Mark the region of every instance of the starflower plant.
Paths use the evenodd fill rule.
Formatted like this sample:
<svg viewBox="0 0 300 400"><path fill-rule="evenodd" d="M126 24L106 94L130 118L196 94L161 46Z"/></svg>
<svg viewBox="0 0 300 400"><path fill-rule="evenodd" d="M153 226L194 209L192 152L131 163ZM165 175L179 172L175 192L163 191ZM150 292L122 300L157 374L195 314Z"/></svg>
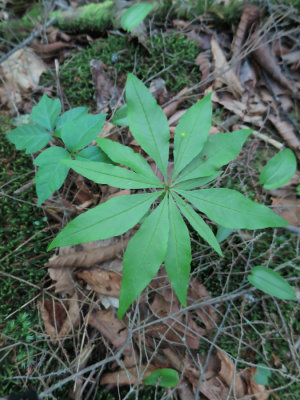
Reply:
<svg viewBox="0 0 300 400"><path fill-rule="evenodd" d="M78 216L66 226L52 242L48 249L104 239L123 234L141 222L141 225L128 244L123 260L123 275L119 303L118 315L120 319L154 277L163 263L173 288L182 305L186 307L186 301L191 259L191 243L185 219L218 254L223 255L220 246L212 230L197 210L223 227L234 229L259 229L284 226L289 223L265 206L250 200L237 191L225 188L198 189L203 185L213 180L222 173L221 168L237 156L247 137L251 134L251 130L240 130L229 133L221 133L209 136L212 114L211 96L209 94L186 111L177 125L174 138L173 171L168 175L170 144L170 134L167 118L146 87L136 76L128 74L126 90L127 119L130 131L141 147L154 161L163 178L159 179L145 159L129 147L105 138L96 139L100 148L112 162L70 160L66 158L61 159L62 165L73 170L94 182L124 189L136 190L138 193L113 198ZM77 130L69 131L69 138Z"/></svg>

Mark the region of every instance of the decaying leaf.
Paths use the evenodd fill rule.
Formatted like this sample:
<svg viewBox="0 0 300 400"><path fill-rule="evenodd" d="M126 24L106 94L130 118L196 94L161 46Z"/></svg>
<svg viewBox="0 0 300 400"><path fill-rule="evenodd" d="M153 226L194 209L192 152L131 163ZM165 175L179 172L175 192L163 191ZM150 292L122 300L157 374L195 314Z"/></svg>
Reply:
<svg viewBox="0 0 300 400"><path fill-rule="evenodd" d="M240 98L244 91L238 78L235 73L232 69L227 61L225 56L221 48L216 40L213 37L211 40L211 48L213 56L214 62L215 78L214 87L217 89L226 84L226 90L232 93L236 98Z"/></svg>
<svg viewBox="0 0 300 400"><path fill-rule="evenodd" d="M171 101L168 105L163 108L163 110L166 116L169 118L174 114L181 103L185 101L185 100L184 96L187 91L187 88L184 88L178 93L174 96L174 100Z"/></svg>
<svg viewBox="0 0 300 400"><path fill-rule="evenodd" d="M255 395L254 398L256 400L267 400L269 396L268 393L265 392L266 390L265 386L257 384L254 380L254 375L256 374L257 370L256 368L251 367L242 371L242 375L243 379L247 382L247 390L246 395Z"/></svg>
<svg viewBox="0 0 300 400"><path fill-rule="evenodd" d="M100 247L88 251L84 251L74 252L66 255L60 256L53 256L46 265L48 268L69 267L90 267L95 264L103 262L114 258L125 249L129 239L125 239L117 242L108 246Z"/></svg>
<svg viewBox="0 0 300 400"><path fill-rule="evenodd" d="M97 293L118 298L120 293L121 283L122 277L120 274L113 271L108 271L100 268L95 267L81 271L76 274L78 278L82 279Z"/></svg>
<svg viewBox="0 0 300 400"><path fill-rule="evenodd" d="M288 80L283 74L275 58L271 52L269 47L264 43L262 39L259 35L259 31L258 30L254 32L252 39L255 50L251 53L259 65L276 81L282 86L290 91L295 96L299 99L299 92L297 88L294 83Z"/></svg>
<svg viewBox="0 0 300 400"><path fill-rule="evenodd" d="M261 126L263 119L263 114L267 111L267 107L263 104L257 95L251 96L248 102L239 101L234 99L230 94L224 93L219 95L214 91L211 98L213 102L216 102L224 106L224 108L230 111L234 114L238 116L242 121L246 123L250 123L259 126Z"/></svg>
<svg viewBox="0 0 300 400"><path fill-rule="evenodd" d="M93 59L90 63L93 80L95 88L95 93L97 108L97 112L105 113L109 110L109 106L112 106L116 104L118 99L120 95L120 91L119 90L110 79L105 71L103 62L99 60Z"/></svg>
<svg viewBox="0 0 300 400"><path fill-rule="evenodd" d="M295 151L298 160L300 160L300 140L296 135L294 132L293 126L289 123L286 121L281 120L280 117L275 116L270 114L268 118L273 125L274 125L281 137L285 140L287 144L291 149Z"/></svg>
<svg viewBox="0 0 300 400"><path fill-rule="evenodd" d="M283 198L271 197L272 202L272 206L276 206L276 211L280 216L288 221L292 225L298 227L300 224L300 200L295 198Z"/></svg>
<svg viewBox="0 0 300 400"><path fill-rule="evenodd" d="M199 67L200 72L201 70L201 82L200 80L202 90L209 86L210 83L208 78L209 78L211 71L212 66L210 61L211 53L210 51L204 51L206 52L201 52L197 57L195 62Z"/></svg>
<svg viewBox="0 0 300 400"><path fill-rule="evenodd" d="M80 318L80 310L78 302L78 298L77 293L75 293L71 298L62 300L59 302L55 302L47 299L43 302L38 303L44 323L47 334L49 335L53 344L55 344L59 338L64 338L69 332L74 331L79 324Z"/></svg>
<svg viewBox="0 0 300 400"><path fill-rule="evenodd" d="M0 91L2 105L10 102L10 97L16 103L20 102L24 94L28 93L32 90L37 88L41 74L47 70L45 65L34 53L30 48L24 48L18 50L0 65L0 73L4 82L5 86L1 88L1 93ZM1 85L2 87L3 81Z"/></svg>
<svg viewBox="0 0 300 400"><path fill-rule="evenodd" d="M150 375L152 373L158 368L151 365L147 365L143 364L145 365L140 365L133 367L120 370L110 373L104 374L100 381L101 385L111 384L116 386L141 384L143 379Z"/></svg>
<svg viewBox="0 0 300 400"><path fill-rule="evenodd" d="M124 323L118 319L113 309L108 310L102 310L91 313L88 318L88 324L97 329L100 333L104 335L109 342L118 349L123 346L127 339L128 335L128 331Z"/></svg>
<svg viewBox="0 0 300 400"><path fill-rule="evenodd" d="M233 391L237 398L242 398L245 394L245 385L242 379L237 371L235 366L233 363L223 351L217 349L217 355L221 362L221 370L219 371L219 375L222 380L229 388L233 387Z"/></svg>
<svg viewBox="0 0 300 400"><path fill-rule="evenodd" d="M233 63L234 64L233 69L239 76L239 72L241 57L240 58L242 46L246 39L248 34L254 30L258 25L260 21L260 11L258 7L250 5L244 7L240 21L236 32L234 37L232 46L231 51Z"/></svg>

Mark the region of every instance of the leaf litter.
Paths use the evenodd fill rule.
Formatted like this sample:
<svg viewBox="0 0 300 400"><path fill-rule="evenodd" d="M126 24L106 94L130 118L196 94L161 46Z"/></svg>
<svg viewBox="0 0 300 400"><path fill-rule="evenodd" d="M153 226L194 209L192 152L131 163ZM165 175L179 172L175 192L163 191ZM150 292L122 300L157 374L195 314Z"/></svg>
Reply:
<svg viewBox="0 0 300 400"><path fill-rule="evenodd" d="M58 301L46 300L38 303L46 330L53 344L73 333L82 321L99 332L107 348L116 353L122 349L121 357L113 363L113 372L105 372L101 377L100 384L115 385L142 384L142 379L158 368L175 368L182 374L178 391L182 399L193 398L200 381L200 392L208 399L227 399L253 395L259 400L268 399L268 393L264 393L265 387L255 383L254 378L257 369L251 367L244 369L237 368L225 352L217 349L210 357L203 376L201 370L206 361L206 356L200 355L197 350L202 339L219 326L219 318L213 306L189 308L194 304L211 299L207 289L196 279L191 279L188 293L188 311L182 310L172 290L168 285L162 269L158 278L152 281L150 292L142 296L138 305L139 328L131 333L130 322L125 318L121 322L116 316L117 303L106 301L110 298L118 299L122 274L122 253L128 241L128 237L108 243L104 241L60 249L59 255L52 257L46 265L50 276L54 282L55 292L61 297ZM205 52L201 52L195 61L202 73L200 87L209 91L214 90L212 100L239 118L240 125L246 123L260 127L265 123L264 117L268 110L268 104L259 87L260 75L257 70L262 69L297 98L300 92L282 73L277 61L259 33L260 16L257 7L245 7L231 47L230 59L223 50L216 37L200 31L198 24L194 26L183 21L173 21L177 29L191 28L187 35L194 39ZM99 60L93 60L92 69L97 107L102 110L108 110L116 106L122 89L115 87ZM159 103L169 102L164 108L172 131L185 109L180 109L189 93L189 89L185 88L177 94L170 95L161 87L155 88ZM275 102L268 118L288 146L294 149L299 159L299 142L291 124L285 120ZM73 214L95 203L99 197L81 177L76 177L74 181L77 191L72 202ZM49 45L35 43L37 52L46 55L46 50L61 53L62 49L71 48L70 38L54 32ZM286 207L293 217L281 214L295 226L299 225L299 201L294 199L295 209L290 208L291 200L272 197L272 205ZM90 308L84 319L81 314L81 305L91 291L96 294L98 302L90 304ZM114 126L107 121L101 136L121 140ZM22 79L21 72L12 90L18 101L22 90L27 93L34 88L33 84L23 89L17 82ZM298 53L289 51L280 58L291 64L299 62ZM247 57L236 63L249 41L249 36L254 50L248 52ZM57 210L57 203L54 199L48 203L53 206L54 213L61 223L64 210ZM116 195L131 194L120 191L115 193L107 191L100 201L104 201ZM103 196L106 186L101 186ZM130 146L138 145L132 141ZM111 102L111 97L117 98Z"/></svg>

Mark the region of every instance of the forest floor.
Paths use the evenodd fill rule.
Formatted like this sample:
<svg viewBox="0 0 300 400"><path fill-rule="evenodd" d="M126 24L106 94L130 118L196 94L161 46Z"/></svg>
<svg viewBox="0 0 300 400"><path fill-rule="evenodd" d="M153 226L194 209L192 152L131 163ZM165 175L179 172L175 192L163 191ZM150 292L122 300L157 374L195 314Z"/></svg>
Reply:
<svg viewBox="0 0 300 400"><path fill-rule="evenodd" d="M242 2L210 1L204 6L192 1L160 1L137 29L129 33L121 29L119 21L127 2L104 1L98 15L94 8L78 17L88 2L55 2L49 10L39 2L16 6L10 1L0 12L0 161L0 283L0 396L32 389L45 399L202 399L206 400L245 399L299 400L300 396L300 330L299 307L296 301L279 300L253 288L247 279L252 267L262 265L278 271L290 283L299 299L300 175L299 170L284 187L267 191L259 183L260 172L269 159L284 148L290 148L300 161L300 88L299 3L258 2L245 6ZM16 127L30 122L29 113L44 93L53 98L59 97L65 109L87 105L92 113L106 111L109 117L100 135L130 145L137 153L141 151L126 127L115 126L110 122L119 107L124 104L124 89L126 77L131 71L145 83L167 114L171 133L184 111L207 93L212 92L213 112L211 135L250 127L253 131L239 154L209 186L236 189L252 200L267 205L291 223L287 228L223 231L216 224L211 226L219 240L223 253L221 258L189 226L192 244L192 269L189 292L190 309L179 304L161 267L158 284L154 282L121 322L116 317L118 299L101 292L97 273L108 270L122 271L122 250L118 244L130 235L47 252L47 245L72 218L114 196L122 194L105 185L98 185L71 172L62 187L39 207L33 181L36 170L32 162L38 154L26 155L7 140L6 134ZM179 384L173 388L144 385L142 381L153 369L170 368L179 371ZM62 14L60 19L47 24L58 9ZM91 60L101 60L100 69ZM102 256L108 249L110 257Z"/></svg>

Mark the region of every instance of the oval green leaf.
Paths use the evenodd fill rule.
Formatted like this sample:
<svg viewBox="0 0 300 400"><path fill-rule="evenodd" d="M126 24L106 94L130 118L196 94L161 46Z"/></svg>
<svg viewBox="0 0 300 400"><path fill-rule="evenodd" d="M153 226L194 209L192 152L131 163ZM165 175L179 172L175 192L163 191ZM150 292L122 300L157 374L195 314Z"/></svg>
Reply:
<svg viewBox="0 0 300 400"><path fill-rule="evenodd" d="M127 104L125 104L125 105L118 109L115 113L111 121L112 124L119 126L128 126L127 111Z"/></svg>
<svg viewBox="0 0 300 400"><path fill-rule="evenodd" d="M49 131L53 131L57 120L61 111L61 104L59 99L54 100L48 97L44 94L42 98L37 105L32 108L31 117L32 120L44 128L48 129Z"/></svg>
<svg viewBox="0 0 300 400"><path fill-rule="evenodd" d="M295 172L297 167L297 161L293 151L289 149L285 149L277 154L269 160L263 169L260 175L259 183L263 185L265 189L269 190L279 188L285 184L291 179Z"/></svg>
<svg viewBox="0 0 300 400"><path fill-rule="evenodd" d="M176 387L179 381L179 375L177 371L173 369L167 368L164 369L160 369L155 371L145 378L143 381L146 384L154 386L169 387Z"/></svg>
<svg viewBox="0 0 300 400"><path fill-rule="evenodd" d="M135 27L139 25L150 12L153 8L153 5L149 3L139 3L132 6L126 10L122 16L121 21L121 25L122 29L127 30L128 32L132 31Z"/></svg>
<svg viewBox="0 0 300 400"><path fill-rule="evenodd" d="M280 299L291 300L297 300L296 295L291 286L287 282L279 273L268 268L263 266L259 266L251 268L251 275L248 276L248 281L254 286L265 293L271 295Z"/></svg>

